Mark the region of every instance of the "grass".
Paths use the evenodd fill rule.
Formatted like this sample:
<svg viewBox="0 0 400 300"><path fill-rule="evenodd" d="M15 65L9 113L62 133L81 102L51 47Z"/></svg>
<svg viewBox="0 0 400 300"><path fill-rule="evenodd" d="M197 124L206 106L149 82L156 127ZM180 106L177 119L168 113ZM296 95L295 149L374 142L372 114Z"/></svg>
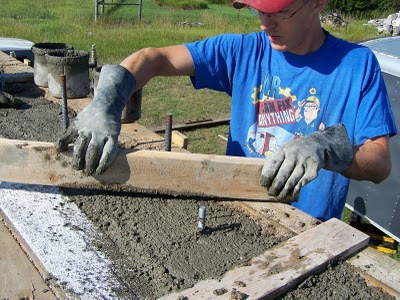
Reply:
<svg viewBox="0 0 400 300"><path fill-rule="evenodd" d="M397 253L395 254L388 254L388 256L396 260L400 261L400 244L398 244L397 249Z"/></svg>

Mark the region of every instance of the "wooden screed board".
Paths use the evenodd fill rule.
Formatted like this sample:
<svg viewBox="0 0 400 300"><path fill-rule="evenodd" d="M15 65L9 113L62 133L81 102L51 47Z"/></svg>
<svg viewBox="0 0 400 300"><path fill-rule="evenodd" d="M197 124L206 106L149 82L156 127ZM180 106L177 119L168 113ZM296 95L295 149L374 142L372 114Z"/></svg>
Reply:
<svg viewBox="0 0 400 300"><path fill-rule="evenodd" d="M222 199L269 201L277 201L274 197L268 196L266 189L260 185L260 176L263 163L263 159L258 159L200 154L168 152L144 150L120 149L119 155L103 175L85 176L81 171L73 170L71 166L72 158L71 151L58 153L52 143L41 142L0 139L0 181L16 182L28 184L53 185L71 187L77 186L81 187L88 186L93 187L107 185L107 187L116 186L119 190L123 189L169 195L205 197Z"/></svg>

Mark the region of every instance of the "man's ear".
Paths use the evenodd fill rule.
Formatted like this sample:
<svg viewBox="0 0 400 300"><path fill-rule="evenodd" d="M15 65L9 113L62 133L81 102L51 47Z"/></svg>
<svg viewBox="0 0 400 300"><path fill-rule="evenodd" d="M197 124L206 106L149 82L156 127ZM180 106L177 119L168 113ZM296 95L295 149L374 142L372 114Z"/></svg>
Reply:
<svg viewBox="0 0 400 300"><path fill-rule="evenodd" d="M314 12L316 13L320 13L327 5L329 1L330 0L315 0L314 4L315 4L314 8Z"/></svg>

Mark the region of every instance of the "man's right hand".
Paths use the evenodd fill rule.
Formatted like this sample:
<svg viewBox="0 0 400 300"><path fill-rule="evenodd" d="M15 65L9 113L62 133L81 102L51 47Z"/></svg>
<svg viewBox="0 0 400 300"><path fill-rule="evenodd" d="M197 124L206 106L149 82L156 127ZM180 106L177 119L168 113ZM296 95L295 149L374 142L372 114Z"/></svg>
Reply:
<svg viewBox="0 0 400 300"><path fill-rule="evenodd" d="M72 141L77 137L74 145L73 156L73 168L80 170L84 170L85 175L99 174L103 173L106 169L113 161L117 155L118 149L118 138L121 128L121 117L123 108L134 92L136 87L136 80L130 72L120 65L106 65L102 67L95 95L93 101L77 116L72 124L57 143L58 150L65 150Z"/></svg>

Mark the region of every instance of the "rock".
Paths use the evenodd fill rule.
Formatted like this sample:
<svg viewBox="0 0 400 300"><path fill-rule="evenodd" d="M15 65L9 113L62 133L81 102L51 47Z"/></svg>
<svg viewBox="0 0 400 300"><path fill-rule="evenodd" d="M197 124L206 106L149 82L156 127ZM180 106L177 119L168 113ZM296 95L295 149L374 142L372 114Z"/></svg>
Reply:
<svg viewBox="0 0 400 300"><path fill-rule="evenodd" d="M400 35L400 18L399 16L396 20L392 21L393 31L392 35L396 36Z"/></svg>
<svg viewBox="0 0 400 300"><path fill-rule="evenodd" d="M328 24L328 25L336 27L339 26L347 26L348 24L348 22L343 19L339 14L335 13L330 13L330 14L322 16L321 18L321 22L324 23Z"/></svg>
<svg viewBox="0 0 400 300"><path fill-rule="evenodd" d="M182 22L178 22L177 25L179 26L196 27L200 27L204 26L204 24L200 22L183 21Z"/></svg>
<svg viewBox="0 0 400 300"><path fill-rule="evenodd" d="M384 28L382 26L378 26L377 29L378 34L383 34L384 32Z"/></svg>
<svg viewBox="0 0 400 300"><path fill-rule="evenodd" d="M3 91L0 91L0 108L17 108L24 104L21 100L15 98L11 95Z"/></svg>
<svg viewBox="0 0 400 300"><path fill-rule="evenodd" d="M378 34L383 34L396 36L400 35L400 12L399 12L388 15L385 19L375 20L375 19L368 21L368 25L372 25L376 27Z"/></svg>

